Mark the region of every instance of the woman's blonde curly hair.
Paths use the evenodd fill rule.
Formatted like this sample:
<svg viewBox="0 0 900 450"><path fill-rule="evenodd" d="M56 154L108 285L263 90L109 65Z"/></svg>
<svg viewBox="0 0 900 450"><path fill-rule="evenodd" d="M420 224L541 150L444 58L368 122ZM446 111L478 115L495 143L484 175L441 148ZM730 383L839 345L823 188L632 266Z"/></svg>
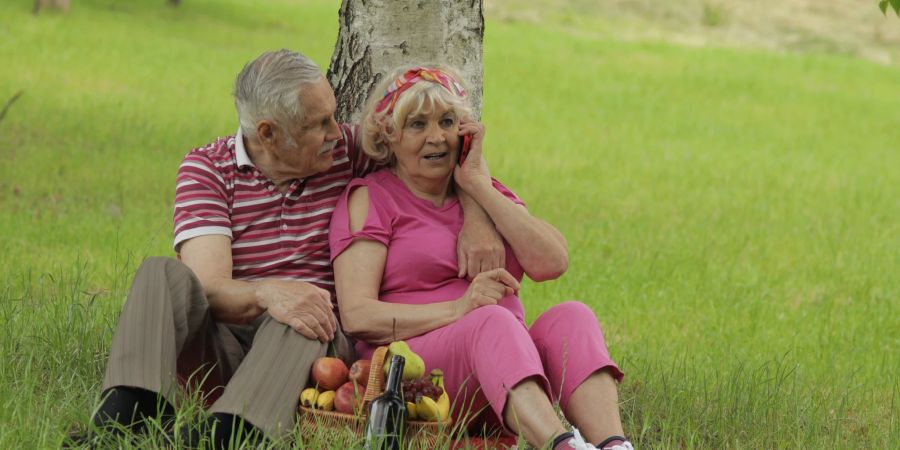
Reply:
<svg viewBox="0 0 900 450"><path fill-rule="evenodd" d="M382 79L370 93L364 107L361 121L362 135L361 141L364 152L371 158L382 165L394 166L395 162L394 156L390 149L390 143L399 139L409 117L422 113L430 113L435 106L454 112L457 118L471 117L471 110L467 97L462 98L450 93L440 85L433 82L419 81L402 93L397 100L390 115L387 111L375 112L376 106L384 96L390 84L407 71L416 67L426 67L440 70L454 78L468 91L468 86L456 70L445 66L432 64L413 64L395 69L390 75Z"/></svg>

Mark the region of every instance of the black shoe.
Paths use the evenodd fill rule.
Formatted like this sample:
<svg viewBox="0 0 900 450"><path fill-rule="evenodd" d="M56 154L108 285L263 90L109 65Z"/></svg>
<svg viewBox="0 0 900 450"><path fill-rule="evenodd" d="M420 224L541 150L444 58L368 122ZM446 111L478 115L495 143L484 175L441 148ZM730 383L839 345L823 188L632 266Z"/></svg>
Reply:
<svg viewBox="0 0 900 450"><path fill-rule="evenodd" d="M62 449L86 448L90 449L97 448L100 440L99 436L95 433L90 431L82 431L80 432L74 432L69 434L63 441L60 447Z"/></svg>
<svg viewBox="0 0 900 450"><path fill-rule="evenodd" d="M134 436L119 429L113 428L109 428L101 432L91 429L84 431L75 431L66 436L60 446L61 449L98 449L117 448L121 447L121 440L127 438L133 438Z"/></svg>
<svg viewBox="0 0 900 450"><path fill-rule="evenodd" d="M211 448L218 450L245 448L249 449L258 448L264 448L269 442L260 430L248 422L237 416L221 413L215 413L197 426L183 426L166 434L166 441L172 448L185 449Z"/></svg>

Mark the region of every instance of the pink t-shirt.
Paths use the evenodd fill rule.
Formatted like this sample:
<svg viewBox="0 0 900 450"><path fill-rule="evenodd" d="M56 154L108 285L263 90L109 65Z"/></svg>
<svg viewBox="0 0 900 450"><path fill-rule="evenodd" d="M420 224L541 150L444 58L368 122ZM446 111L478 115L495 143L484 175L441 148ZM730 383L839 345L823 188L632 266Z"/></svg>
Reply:
<svg viewBox="0 0 900 450"><path fill-rule="evenodd" d="M458 278L457 238L463 223L463 211L457 199L450 199L441 207L436 207L429 201L416 197L401 180L388 169L382 169L363 178L352 180L334 209L329 236L332 261L356 239L374 240L387 246L387 255L379 295L380 301L408 304L424 304L456 300L464 294L470 283L464 278ZM350 233L347 203L350 192L357 186L367 186L369 196L369 208L367 218L362 230ZM509 309L524 324L524 310L518 296L512 295L502 299L498 304ZM506 269L520 281L523 276L523 269L507 244L506 249ZM508 189L494 179L493 187L518 204L524 204Z"/></svg>

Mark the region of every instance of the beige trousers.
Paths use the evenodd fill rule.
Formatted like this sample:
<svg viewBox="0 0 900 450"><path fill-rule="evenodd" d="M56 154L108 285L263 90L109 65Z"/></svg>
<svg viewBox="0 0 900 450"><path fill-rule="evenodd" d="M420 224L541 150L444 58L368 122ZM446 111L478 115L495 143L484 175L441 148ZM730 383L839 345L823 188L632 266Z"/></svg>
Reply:
<svg viewBox="0 0 900 450"><path fill-rule="evenodd" d="M136 275L120 318L112 344L103 386L104 390L116 386L136 387L159 393L174 406L179 385L178 379L195 381L207 377L206 385L224 386L224 390L209 411L239 415L272 438L291 431L294 425L301 389L306 386L313 361L327 353L336 355L349 364L354 357L352 343L338 330L333 341L327 344L307 338L264 314L248 325L225 324L213 320L200 282L187 266L171 258L154 257L144 261Z"/></svg>

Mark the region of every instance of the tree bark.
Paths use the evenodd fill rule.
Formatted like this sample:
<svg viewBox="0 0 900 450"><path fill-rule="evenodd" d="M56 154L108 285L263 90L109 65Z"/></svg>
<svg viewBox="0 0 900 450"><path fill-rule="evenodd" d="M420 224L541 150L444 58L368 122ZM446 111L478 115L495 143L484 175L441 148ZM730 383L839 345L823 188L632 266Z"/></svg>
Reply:
<svg viewBox="0 0 900 450"><path fill-rule="evenodd" d="M41 9L54 9L59 10L65 12L69 11L70 4L70 0L35 0L33 8L33 14L37 15Z"/></svg>
<svg viewBox="0 0 900 450"><path fill-rule="evenodd" d="M327 76L334 89L337 100L337 119L341 122L357 122L364 103L371 89L390 71L402 64L421 63L440 63L457 68L468 83L473 112L480 117L483 78L482 51L484 24L482 0L343 0L339 16L340 27L337 41Z"/></svg>

